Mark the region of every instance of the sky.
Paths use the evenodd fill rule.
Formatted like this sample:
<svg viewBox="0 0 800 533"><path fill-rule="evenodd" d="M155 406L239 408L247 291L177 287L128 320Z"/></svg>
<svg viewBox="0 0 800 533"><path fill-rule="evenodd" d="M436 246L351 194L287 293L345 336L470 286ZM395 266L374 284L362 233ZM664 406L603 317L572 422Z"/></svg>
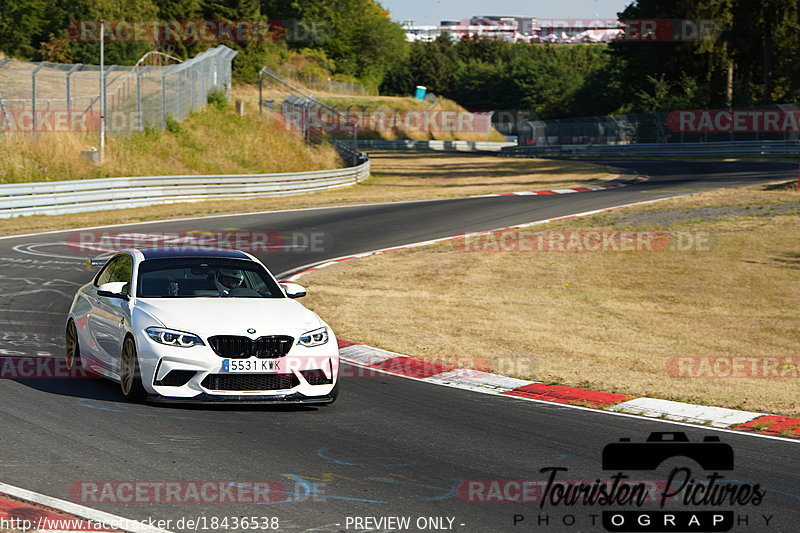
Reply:
<svg viewBox="0 0 800 533"><path fill-rule="evenodd" d="M410 20L421 25L439 24L440 20L458 20L477 15L507 15L532 16L541 19L616 19L618 13L634 0L558 0L554 1L512 0L379 0L382 5L391 12L391 18L396 21Z"/></svg>

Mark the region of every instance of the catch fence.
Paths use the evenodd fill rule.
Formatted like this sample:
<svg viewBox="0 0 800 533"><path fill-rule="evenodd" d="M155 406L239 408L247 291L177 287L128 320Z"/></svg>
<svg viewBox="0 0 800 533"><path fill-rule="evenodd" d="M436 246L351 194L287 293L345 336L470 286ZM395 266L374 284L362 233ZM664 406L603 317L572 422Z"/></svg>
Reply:
<svg viewBox="0 0 800 533"><path fill-rule="evenodd" d="M209 93L214 90L224 91L230 97L232 61L237 52L221 44L183 62L167 65L105 66L102 73L99 65L64 64L45 62L20 62L8 58L0 59L0 133L28 133L100 131L100 116L105 116L106 134L115 135L142 130L148 127L166 127L168 119L185 120L191 111L206 104Z"/></svg>

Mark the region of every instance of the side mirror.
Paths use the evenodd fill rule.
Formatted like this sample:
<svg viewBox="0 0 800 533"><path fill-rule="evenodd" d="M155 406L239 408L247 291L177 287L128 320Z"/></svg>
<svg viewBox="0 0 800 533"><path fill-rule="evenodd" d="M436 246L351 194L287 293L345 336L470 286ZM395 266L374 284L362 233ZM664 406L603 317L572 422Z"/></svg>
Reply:
<svg viewBox="0 0 800 533"><path fill-rule="evenodd" d="M129 295L124 292L124 287L129 284L123 282L113 282L109 283L106 283L98 287L97 292L98 296L113 298L119 298L125 300L129 300Z"/></svg>
<svg viewBox="0 0 800 533"><path fill-rule="evenodd" d="M307 295L306 289L302 286L295 283L286 282L280 284L284 291L287 297L294 299L303 297Z"/></svg>

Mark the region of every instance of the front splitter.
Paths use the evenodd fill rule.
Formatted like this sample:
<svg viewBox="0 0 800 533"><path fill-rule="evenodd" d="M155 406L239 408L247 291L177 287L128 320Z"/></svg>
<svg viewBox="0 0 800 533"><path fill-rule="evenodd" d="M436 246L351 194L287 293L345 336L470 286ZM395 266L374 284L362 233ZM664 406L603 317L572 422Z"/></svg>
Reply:
<svg viewBox="0 0 800 533"><path fill-rule="evenodd" d="M147 403L170 404L188 404L195 405L199 404L212 405L324 405L333 403L336 398L335 394L316 397L310 397L300 394L293 394L284 396L230 395L220 396L204 393L190 398L173 398L156 395L151 395L146 398Z"/></svg>

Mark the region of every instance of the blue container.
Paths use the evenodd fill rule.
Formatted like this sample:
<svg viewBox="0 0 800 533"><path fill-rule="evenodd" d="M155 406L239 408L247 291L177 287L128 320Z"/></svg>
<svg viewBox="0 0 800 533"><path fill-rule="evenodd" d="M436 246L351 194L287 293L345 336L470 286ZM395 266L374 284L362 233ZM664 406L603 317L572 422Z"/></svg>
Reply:
<svg viewBox="0 0 800 533"><path fill-rule="evenodd" d="M425 86L416 86L415 94L415 98L419 100L425 100L426 93L427 89Z"/></svg>

